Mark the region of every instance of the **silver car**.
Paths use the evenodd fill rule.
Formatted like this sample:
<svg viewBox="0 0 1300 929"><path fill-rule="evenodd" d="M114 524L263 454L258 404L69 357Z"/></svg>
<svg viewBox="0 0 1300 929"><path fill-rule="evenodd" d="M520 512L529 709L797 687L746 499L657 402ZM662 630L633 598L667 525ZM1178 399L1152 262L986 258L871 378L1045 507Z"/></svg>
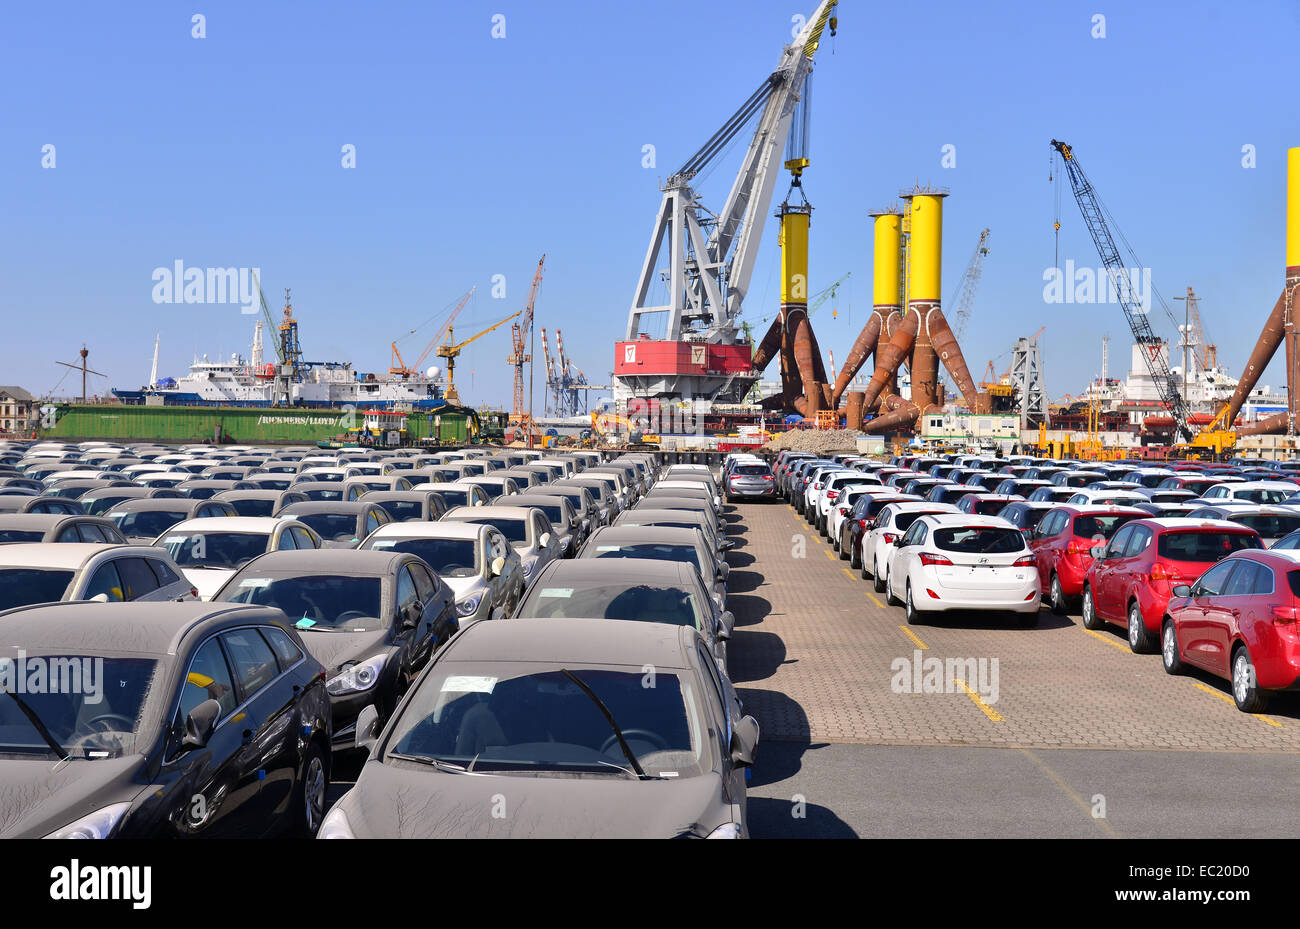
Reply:
<svg viewBox="0 0 1300 929"><path fill-rule="evenodd" d="M441 523L460 521L492 526L500 531L518 554L522 565L526 585L532 582L546 566L562 557L560 538L542 510L530 507L518 507L497 505L478 507L454 507L442 517Z"/></svg>

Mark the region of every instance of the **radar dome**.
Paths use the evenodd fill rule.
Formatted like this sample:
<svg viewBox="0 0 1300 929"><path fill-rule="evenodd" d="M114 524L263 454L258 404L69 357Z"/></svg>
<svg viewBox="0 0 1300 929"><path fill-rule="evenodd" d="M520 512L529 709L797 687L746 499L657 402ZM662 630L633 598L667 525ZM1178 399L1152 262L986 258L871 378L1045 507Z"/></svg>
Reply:
<svg viewBox="0 0 1300 929"><path fill-rule="evenodd" d="M437 365L428 367L426 374L429 380L433 380L438 378L441 374L441 370Z"/></svg>

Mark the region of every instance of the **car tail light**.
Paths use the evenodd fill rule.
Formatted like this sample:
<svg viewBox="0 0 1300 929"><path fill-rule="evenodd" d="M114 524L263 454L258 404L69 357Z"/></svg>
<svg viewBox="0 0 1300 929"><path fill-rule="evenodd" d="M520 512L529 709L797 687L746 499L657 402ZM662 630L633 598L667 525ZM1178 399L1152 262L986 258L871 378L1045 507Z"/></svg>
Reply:
<svg viewBox="0 0 1300 929"><path fill-rule="evenodd" d="M1014 567L1032 567L1036 565L1036 561L1034 555L1027 555L1019 558L1011 564Z"/></svg>
<svg viewBox="0 0 1300 929"><path fill-rule="evenodd" d="M195 587L191 587L190 592L192 596L197 598L199 595L199 590Z"/></svg>
<svg viewBox="0 0 1300 929"><path fill-rule="evenodd" d="M1272 606L1273 621L1275 625L1293 625L1300 621L1300 611L1294 606L1281 606L1276 605Z"/></svg>
<svg viewBox="0 0 1300 929"><path fill-rule="evenodd" d="M773 475L767 474L762 476L763 481L774 481Z"/></svg>
<svg viewBox="0 0 1300 929"><path fill-rule="evenodd" d="M926 592L931 598L937 600L941 598L936 592L931 589L927 588Z"/></svg>
<svg viewBox="0 0 1300 929"><path fill-rule="evenodd" d="M1077 538L1073 538L1067 544L1065 551L1067 555L1088 555L1093 544L1101 544L1099 543L1094 543L1090 540L1086 540Z"/></svg>
<svg viewBox="0 0 1300 929"><path fill-rule="evenodd" d="M1025 602L1027 602L1042 595L1035 591L1025 597Z"/></svg>
<svg viewBox="0 0 1300 929"><path fill-rule="evenodd" d="M892 544L900 537L893 533L885 532L882 535L883 541L887 544Z"/></svg>
<svg viewBox="0 0 1300 929"><path fill-rule="evenodd" d="M944 556L928 553L921 553L920 558L921 564L928 566L943 565L950 566L954 563L951 560Z"/></svg>
<svg viewBox="0 0 1300 929"><path fill-rule="evenodd" d="M847 516L849 512L849 508L846 506L842 506L838 508L840 515L843 516Z"/></svg>
<svg viewBox="0 0 1300 929"><path fill-rule="evenodd" d="M866 519L858 519L857 522L859 528L866 530L867 521Z"/></svg>
<svg viewBox="0 0 1300 929"><path fill-rule="evenodd" d="M1149 572L1150 579L1156 581L1166 581L1181 580L1181 573L1173 566L1163 562L1157 561L1152 566Z"/></svg>
<svg viewBox="0 0 1300 929"><path fill-rule="evenodd" d="M838 490L829 490L826 492L826 496L829 501L833 501L839 497L840 493Z"/></svg>

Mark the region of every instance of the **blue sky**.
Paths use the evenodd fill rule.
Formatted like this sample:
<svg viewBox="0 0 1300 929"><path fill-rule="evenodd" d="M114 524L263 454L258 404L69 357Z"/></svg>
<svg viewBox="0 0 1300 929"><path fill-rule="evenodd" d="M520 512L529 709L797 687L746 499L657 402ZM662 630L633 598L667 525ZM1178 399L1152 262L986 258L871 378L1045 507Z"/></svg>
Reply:
<svg viewBox="0 0 1300 929"><path fill-rule="evenodd" d="M538 257L548 253L536 324L563 330L569 354L593 382L606 382L659 201L658 183L699 147L775 65L796 13L810 14L814 0L660 0L656 2L200 3L10 4L0 14L8 45L0 64L8 109L0 135L0 299L6 324L0 381L48 392L85 341L92 365L122 388L146 382L155 333L162 333L160 374L180 375L196 353L248 352L253 320L232 306L154 304L154 268L257 266L276 315L284 286L292 288L306 356L386 370L391 341L443 312L472 284L480 289L455 326L464 337L520 308ZM1112 335L1112 373L1127 366L1127 329L1118 306L1045 306L1042 273L1054 263L1048 140L1068 140L1166 299L1196 288L1207 329L1231 371L1238 373L1282 285L1285 148L1300 144L1293 61L1300 3L1126 2L876 3L842 0L839 36L818 51L808 194L813 205L811 291L851 270L851 283L813 319L822 348L844 355L871 304L870 210L917 181L950 187L945 219L944 294L951 294L983 227L991 228L990 252L963 349L977 378L990 358L1001 371L1013 340L1047 325L1041 340L1051 396L1077 392L1100 368L1100 336ZM463 396L475 403L509 404L509 326L467 348L456 369ZM769 221L746 307L751 321L771 315L778 297L775 220ZM1097 257L1067 188L1062 205L1061 258L1096 268ZM700 189L704 204L719 209L731 179L725 165ZM409 360L434 333L428 328L402 343ZM490 298L492 275L506 275L506 299ZM206 16L206 39L191 37L193 12ZM342 145L356 145L356 168L341 167ZM956 168L940 167L942 146L956 146ZM657 167L642 168L642 145L656 146ZM506 38L492 38L492 15L505 15ZM1255 145L1257 167L1242 168L1242 146ZM1105 15L1106 38L1092 38L1093 14ZM41 168L45 144L55 145L56 168ZM1280 362L1264 380L1281 385Z"/></svg>

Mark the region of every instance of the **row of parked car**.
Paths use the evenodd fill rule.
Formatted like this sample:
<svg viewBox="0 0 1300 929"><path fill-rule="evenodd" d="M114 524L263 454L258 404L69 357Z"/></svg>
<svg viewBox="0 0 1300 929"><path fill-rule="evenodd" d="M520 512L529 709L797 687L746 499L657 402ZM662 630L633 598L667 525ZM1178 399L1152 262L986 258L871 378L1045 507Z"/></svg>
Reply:
<svg viewBox="0 0 1300 929"><path fill-rule="evenodd" d="M1137 461L1087 462L1015 456L897 456L888 462L850 454L823 457L783 451L771 465L775 495L787 500L891 603L903 605L909 624L934 612L993 611L1016 614L1033 627L1043 600L1057 614L1080 610L1085 628L1123 627L1134 653L1159 652L1168 674L1194 667L1230 681L1235 704L1245 712L1260 712L1270 692L1300 687L1300 462L1237 461L1224 465L1188 461L1154 468Z"/></svg>
<svg viewBox="0 0 1300 929"><path fill-rule="evenodd" d="M678 467L663 473L652 456L518 450L181 448L9 444L0 452L0 500L18 502L0 524L0 622L10 633L0 654L0 782L12 782L10 810L0 801L0 834L19 836L258 836L288 831L323 836L690 835L745 836L744 770L752 761L758 734L727 677L726 542L719 486L707 468ZM355 787L325 816L334 755L359 750L370 754ZM26 668L70 671L32 688ZM499 810L498 795L519 806L517 815Z"/></svg>

